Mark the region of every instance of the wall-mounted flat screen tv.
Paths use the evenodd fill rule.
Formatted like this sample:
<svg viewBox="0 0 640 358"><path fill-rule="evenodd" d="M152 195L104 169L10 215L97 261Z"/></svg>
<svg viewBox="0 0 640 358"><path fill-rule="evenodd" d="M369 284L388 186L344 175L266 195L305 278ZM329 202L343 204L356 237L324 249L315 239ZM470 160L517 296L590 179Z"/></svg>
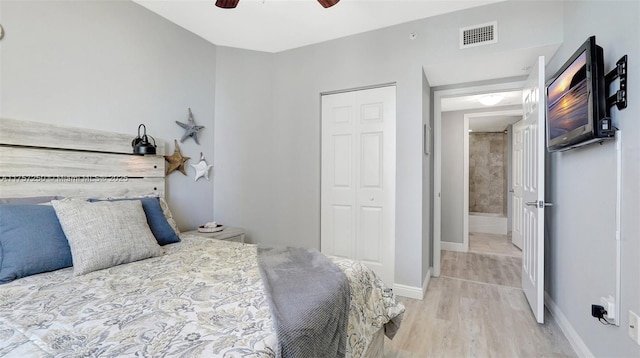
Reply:
<svg viewBox="0 0 640 358"><path fill-rule="evenodd" d="M596 45L594 35L581 45L575 52L547 83L547 150L552 151L566 150L614 136L611 132L600 131L599 121L606 116L606 96L604 87L605 81L602 48Z"/></svg>

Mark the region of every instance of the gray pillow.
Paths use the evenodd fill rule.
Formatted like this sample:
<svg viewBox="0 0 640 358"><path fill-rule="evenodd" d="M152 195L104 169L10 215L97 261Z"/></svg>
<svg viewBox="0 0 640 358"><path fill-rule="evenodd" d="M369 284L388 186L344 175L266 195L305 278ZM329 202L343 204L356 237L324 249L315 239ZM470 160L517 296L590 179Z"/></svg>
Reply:
<svg viewBox="0 0 640 358"><path fill-rule="evenodd" d="M53 200L52 204L70 246L75 275L81 275L94 271L151 257L162 255L163 251L158 244L147 223L146 216L140 201L123 201L87 202L83 200Z"/></svg>

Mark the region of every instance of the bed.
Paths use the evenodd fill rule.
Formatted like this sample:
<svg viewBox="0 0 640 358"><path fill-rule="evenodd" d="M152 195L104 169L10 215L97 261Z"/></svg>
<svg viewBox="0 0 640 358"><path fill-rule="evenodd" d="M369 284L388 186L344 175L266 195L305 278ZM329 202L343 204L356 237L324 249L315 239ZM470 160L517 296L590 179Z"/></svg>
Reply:
<svg viewBox="0 0 640 358"><path fill-rule="evenodd" d="M147 357L275 357L281 355L281 337L275 329L272 305L261 270L259 247L255 245L215 240L179 233L164 199L164 160L162 156L134 156L129 154L131 136L37 123L2 119L0 125L0 198L46 198L41 205L25 204L28 209L38 213L55 211L73 253L73 266L24 276L0 285L0 356L31 357L97 356L104 357L136 356ZM389 337L399 326L405 308L376 275L364 265L344 258L330 257L330 261L343 273L348 283L348 321L344 336L346 357L382 357L385 327ZM168 236L179 235L179 239L163 242L159 252L155 242L143 242L149 248L141 255L121 261L93 264L105 255L93 252L97 244L86 238L104 229L85 230L90 224L70 226L64 209L86 213L95 207L98 227L127 227L121 235L137 241L141 237L153 238L161 242L152 225L144 227L145 203L157 204L162 217L171 228L164 231ZM9 246L0 239L0 268L11 260ZM107 220L115 210L128 219L127 225L115 225ZM131 199L89 203L88 198ZM138 248L122 248L123 254L130 255ZM92 260L80 261L87 255L94 255ZM92 252L84 255L81 246ZM5 227L18 225L10 221ZM161 145L158 153L165 153Z"/></svg>

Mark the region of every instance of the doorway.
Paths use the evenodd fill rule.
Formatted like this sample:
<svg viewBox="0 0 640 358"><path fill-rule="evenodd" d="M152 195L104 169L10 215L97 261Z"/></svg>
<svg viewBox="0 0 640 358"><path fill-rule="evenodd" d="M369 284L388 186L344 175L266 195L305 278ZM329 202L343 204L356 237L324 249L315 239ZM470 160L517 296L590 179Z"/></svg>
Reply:
<svg viewBox="0 0 640 358"><path fill-rule="evenodd" d="M524 83L519 81L517 82L509 82L491 85L435 91L434 94L434 166L434 194L433 233L434 237L433 244L433 276L440 276L441 264L440 252L442 248L442 218L443 188L442 176L443 168L443 140L442 136L443 120L443 100L459 97L501 92L518 91L522 90ZM463 190L464 196L460 201L461 210L456 212L462 213L460 227L467 230L466 232L459 235L460 246L464 249L458 251L468 250L468 173L465 176L462 171L466 169L466 164L461 166L461 174L462 179L467 181L466 185L458 186L459 190ZM466 248L464 242L465 238L467 239Z"/></svg>
<svg viewBox="0 0 640 358"><path fill-rule="evenodd" d="M469 236L475 234L501 235L510 240L513 217L512 206L512 167L513 147L512 140L513 124L521 120L523 112L521 108L515 109L468 113L464 115L465 129L464 177L468 178L463 189L465 193L463 206L465 210L463 214L468 218L463 229L465 248L469 249ZM515 91L514 95L521 99L521 91Z"/></svg>

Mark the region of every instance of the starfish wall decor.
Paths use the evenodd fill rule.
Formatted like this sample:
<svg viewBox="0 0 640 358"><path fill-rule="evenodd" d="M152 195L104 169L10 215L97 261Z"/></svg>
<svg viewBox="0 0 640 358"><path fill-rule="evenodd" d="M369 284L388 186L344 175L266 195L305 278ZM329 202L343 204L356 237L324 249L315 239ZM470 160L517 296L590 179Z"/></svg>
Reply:
<svg viewBox="0 0 640 358"><path fill-rule="evenodd" d="M164 156L165 160L169 163L169 165L166 171L166 175L168 175L177 169L185 175L187 175L184 165L191 157L186 157L182 156L180 149L178 145L177 140L174 140L175 146L174 153L169 156Z"/></svg>
<svg viewBox="0 0 640 358"><path fill-rule="evenodd" d="M196 171L195 178L194 176L194 181L196 181L200 178L203 177L207 180L209 180L209 171L212 167L212 165L207 164L207 163L204 156L202 152L200 154L200 160L197 165L191 164L191 165Z"/></svg>
<svg viewBox="0 0 640 358"><path fill-rule="evenodd" d="M191 109L192 108L188 108L189 112L188 123L184 123L177 121L174 122L186 130L180 140L181 144L189 137L193 138L197 144L199 144L197 136L198 131L204 128L204 126L200 126L195 123Z"/></svg>

